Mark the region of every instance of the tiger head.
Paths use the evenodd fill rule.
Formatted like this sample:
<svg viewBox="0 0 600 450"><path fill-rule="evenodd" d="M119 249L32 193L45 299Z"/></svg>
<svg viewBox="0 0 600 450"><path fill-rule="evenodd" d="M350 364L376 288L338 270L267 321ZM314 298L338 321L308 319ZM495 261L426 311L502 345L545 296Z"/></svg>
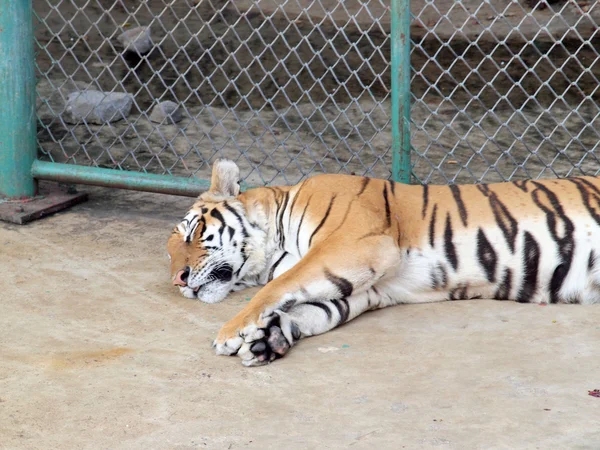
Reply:
<svg viewBox="0 0 600 450"><path fill-rule="evenodd" d="M234 162L222 159L214 162L210 189L199 197L180 223L175 227L168 241L167 246L170 261L172 281L186 298L197 298L207 303L215 303L223 300L239 281L262 271L265 265L265 255L266 233L258 226L247 218L244 203L239 197L239 169Z"/></svg>

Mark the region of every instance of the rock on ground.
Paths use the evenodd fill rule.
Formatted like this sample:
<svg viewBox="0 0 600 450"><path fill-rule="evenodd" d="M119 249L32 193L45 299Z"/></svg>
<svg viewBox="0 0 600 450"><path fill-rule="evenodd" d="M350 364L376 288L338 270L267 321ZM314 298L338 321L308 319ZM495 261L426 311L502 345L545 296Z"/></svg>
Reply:
<svg viewBox="0 0 600 450"><path fill-rule="evenodd" d="M68 95L67 103L63 117L66 122L75 124L84 121L95 124L100 124L117 121L127 117L130 113L133 101L133 97L129 94L123 93L108 93L92 90L80 92L74 92Z"/></svg>
<svg viewBox="0 0 600 450"><path fill-rule="evenodd" d="M78 81L73 81L69 79L56 79L52 80L42 79L36 83L36 110L38 118L43 121L53 120L56 116L60 116L65 112L67 98L71 93L76 92L87 91L90 87L89 83Z"/></svg>
<svg viewBox="0 0 600 450"><path fill-rule="evenodd" d="M153 46L149 27L137 27L126 31L117 37L117 39L122 46L128 51L134 51L141 55L145 54L150 51Z"/></svg>
<svg viewBox="0 0 600 450"><path fill-rule="evenodd" d="M149 118L152 122L159 123L163 123L166 118L166 123L174 124L182 120L183 116L178 104L174 102L170 101L165 101L160 103L159 103L153 108Z"/></svg>

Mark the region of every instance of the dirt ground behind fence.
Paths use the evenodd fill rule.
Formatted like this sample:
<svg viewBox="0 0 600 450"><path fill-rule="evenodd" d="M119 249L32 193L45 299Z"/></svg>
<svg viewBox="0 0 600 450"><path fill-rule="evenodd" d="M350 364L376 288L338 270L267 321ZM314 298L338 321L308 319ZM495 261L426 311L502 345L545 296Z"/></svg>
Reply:
<svg viewBox="0 0 600 450"><path fill-rule="evenodd" d="M41 148L59 160L89 164L90 158L104 166L163 173L208 175L207 161L217 153L238 160L248 183L295 182L310 172L345 172L388 177L390 164L389 85L389 15L379 3L371 2L368 12L359 2L337 3L326 0L316 5L311 2L261 2L261 11L251 2L224 3L175 1L168 7L161 1L151 1L125 8L122 3L105 0L89 4L82 12L65 3L52 12L44 1L35 1L35 11L45 22L37 27L36 38L45 49L38 51L37 64L44 75L38 85ZM416 16L411 32L414 43L412 91L417 100L412 110L415 174L425 182L491 182L510 177L551 176L596 172L597 161L592 153L599 137L595 129L600 72L595 25L600 8L594 8L583 20L574 6L567 6L558 17L547 9L527 16L528 10L507 1L498 0L483 8L474 1L463 2L464 8L451 7L453 2L435 2L437 11L422 2L411 2ZM66 77L82 85L107 90L127 91L135 95L136 107L129 120L110 127L67 126L55 117L63 104L56 88L61 85L63 95L73 89L72 83L63 84ZM159 44L143 59L124 57L115 37L127 27L150 24L155 42ZM157 126L146 119L157 99L178 101L185 106L188 118L177 126ZM47 99L52 108L41 105ZM565 36L559 44L553 40Z"/></svg>

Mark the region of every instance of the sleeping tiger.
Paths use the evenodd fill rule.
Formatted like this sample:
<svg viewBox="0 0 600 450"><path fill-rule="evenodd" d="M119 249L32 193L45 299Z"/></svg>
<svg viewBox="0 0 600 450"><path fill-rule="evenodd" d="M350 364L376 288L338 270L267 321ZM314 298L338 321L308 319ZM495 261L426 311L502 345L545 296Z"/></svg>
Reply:
<svg viewBox="0 0 600 450"><path fill-rule="evenodd" d="M586 177L538 181L519 181L494 184L434 186L405 185L378 179L345 175L316 175L294 186L254 188L240 194L238 166L230 160L218 160L213 166L210 190L201 194L182 221L174 229L168 241L172 280L184 296L216 304L231 292L259 284L264 286L235 317L223 326L213 344L218 355L238 355L246 366L264 365L286 354L301 338L324 333L368 311L398 304L485 298L537 303L594 303L600 301L600 178Z"/></svg>

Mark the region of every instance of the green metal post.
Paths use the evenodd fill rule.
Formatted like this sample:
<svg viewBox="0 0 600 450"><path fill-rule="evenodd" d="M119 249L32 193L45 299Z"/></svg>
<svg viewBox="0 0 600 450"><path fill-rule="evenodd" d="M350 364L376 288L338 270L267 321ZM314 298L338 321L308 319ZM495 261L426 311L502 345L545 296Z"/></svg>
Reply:
<svg viewBox="0 0 600 450"><path fill-rule="evenodd" d="M391 25L391 55L392 119L392 177L396 182L409 183L411 176L410 143L410 0L391 0L391 7L392 20Z"/></svg>
<svg viewBox="0 0 600 450"><path fill-rule="evenodd" d="M36 192L36 183L31 173L32 164L36 156L35 74L34 69L32 5L31 0L0 0L0 197L17 198L34 196Z"/></svg>
<svg viewBox="0 0 600 450"><path fill-rule="evenodd" d="M194 197L207 190L210 186L210 181L201 179L143 173L119 170L47 162L36 160L31 171L32 175L37 179L69 183L110 187L133 190L153 192ZM246 190L251 187L242 182L241 189Z"/></svg>

